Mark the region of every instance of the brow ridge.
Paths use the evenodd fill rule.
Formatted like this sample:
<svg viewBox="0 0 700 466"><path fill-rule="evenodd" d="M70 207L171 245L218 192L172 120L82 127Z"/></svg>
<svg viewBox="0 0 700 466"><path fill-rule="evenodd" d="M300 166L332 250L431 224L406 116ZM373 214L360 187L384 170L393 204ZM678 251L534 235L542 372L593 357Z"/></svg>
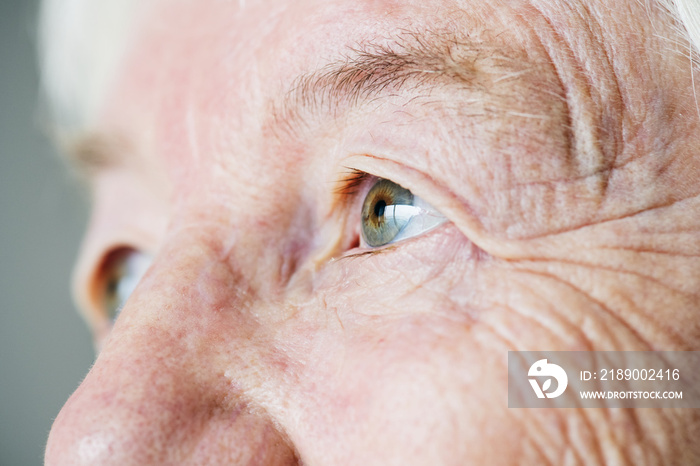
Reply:
<svg viewBox="0 0 700 466"><path fill-rule="evenodd" d="M348 46L340 56L317 69L299 76L290 85L281 103L273 104L276 120L292 127L310 115L325 115L337 116L340 110L358 106L382 96L420 89L429 94L438 87L455 86L466 89L487 88L482 78L485 69L502 68L506 74L509 59L493 46L473 39L467 35L460 36L452 32L421 31L417 32L405 30L392 39L378 43L375 39Z"/></svg>

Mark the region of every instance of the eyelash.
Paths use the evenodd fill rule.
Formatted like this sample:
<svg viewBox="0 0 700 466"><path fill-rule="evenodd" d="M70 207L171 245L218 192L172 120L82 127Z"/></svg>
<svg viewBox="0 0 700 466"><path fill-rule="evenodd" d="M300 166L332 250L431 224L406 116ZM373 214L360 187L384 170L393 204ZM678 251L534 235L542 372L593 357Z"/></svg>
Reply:
<svg viewBox="0 0 700 466"><path fill-rule="evenodd" d="M338 186L335 191L335 194L339 196L344 200L346 200L356 195L367 179L372 176L367 173L356 169L345 167L348 171L344 178L341 178L338 183Z"/></svg>
<svg viewBox="0 0 700 466"><path fill-rule="evenodd" d="M341 176L336 182L336 186L333 192L335 196L335 200L334 204L338 210L343 212L343 218L350 219L354 219L359 211L359 205L362 201L362 193L366 191L369 185L375 177L366 172L349 167L343 167L344 171ZM335 259L342 259L353 258L366 255L370 255L381 251L381 249L359 249L361 242L360 238L361 234L359 229L356 231L354 225L349 235L350 240L344 244L342 251L342 255ZM350 220L352 226L356 223ZM350 253L347 251L357 251Z"/></svg>

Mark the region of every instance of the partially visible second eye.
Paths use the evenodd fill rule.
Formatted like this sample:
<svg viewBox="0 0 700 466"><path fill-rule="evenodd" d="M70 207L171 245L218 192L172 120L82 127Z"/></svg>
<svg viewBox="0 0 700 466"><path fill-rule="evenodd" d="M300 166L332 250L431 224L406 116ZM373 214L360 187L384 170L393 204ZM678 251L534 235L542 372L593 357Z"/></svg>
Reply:
<svg viewBox="0 0 700 466"><path fill-rule="evenodd" d="M434 208L408 190L393 182L386 179L379 179L370 189L363 203L361 218L361 229L364 242L371 247L378 247L422 234L444 223L447 219Z"/></svg>
<svg viewBox="0 0 700 466"><path fill-rule="evenodd" d="M152 258L148 255L133 249L124 248L114 252L108 257L105 266L105 274L103 283L102 300L103 309L110 320L115 321L123 307L150 265Z"/></svg>

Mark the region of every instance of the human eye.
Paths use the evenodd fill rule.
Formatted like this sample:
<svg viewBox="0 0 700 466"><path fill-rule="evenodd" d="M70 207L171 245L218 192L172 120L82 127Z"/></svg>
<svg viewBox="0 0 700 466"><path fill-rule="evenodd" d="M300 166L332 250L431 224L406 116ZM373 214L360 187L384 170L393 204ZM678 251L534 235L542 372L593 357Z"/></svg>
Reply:
<svg viewBox="0 0 700 466"><path fill-rule="evenodd" d="M409 190L387 179L379 178L374 181L364 199L361 211L361 234L363 243L367 246L374 248L383 246L420 235L437 227L445 222L446 218L432 206L421 198L415 195Z"/></svg>
<svg viewBox="0 0 700 466"><path fill-rule="evenodd" d="M126 302L152 262L151 256L136 249L123 247L118 249L107 255L101 270L101 275L98 285L99 303L103 314L112 322L116 320Z"/></svg>

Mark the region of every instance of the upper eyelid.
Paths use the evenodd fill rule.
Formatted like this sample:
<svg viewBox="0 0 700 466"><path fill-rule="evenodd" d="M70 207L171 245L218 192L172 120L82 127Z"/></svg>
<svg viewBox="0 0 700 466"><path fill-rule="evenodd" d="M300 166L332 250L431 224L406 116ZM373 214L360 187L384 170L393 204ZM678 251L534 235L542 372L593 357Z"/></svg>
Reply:
<svg viewBox="0 0 700 466"><path fill-rule="evenodd" d="M392 173L386 174L374 174L378 171L384 172L385 170L368 170L356 168L349 164L344 167L343 175L338 178L334 192L334 201L332 207L332 212L341 207L348 208L353 205L362 201L362 194L366 194L374 184L381 179L385 179L394 183L410 191L414 194L424 199L432 205L429 200L431 196L425 196L413 188L414 183L406 182L406 177L394 177ZM373 156L364 156L373 159L383 160ZM400 178L397 182L395 178Z"/></svg>
<svg viewBox="0 0 700 466"><path fill-rule="evenodd" d="M377 179L381 178L389 180L409 190L415 195L423 199L437 209L442 214L449 218L454 211L449 205L444 211L440 206L458 201L462 203L463 199L455 194L448 186L442 183L438 183L434 175L427 173L420 169L398 161L391 157L372 155L365 153L357 153L347 157L344 161L344 165L358 171L368 173L370 177Z"/></svg>

